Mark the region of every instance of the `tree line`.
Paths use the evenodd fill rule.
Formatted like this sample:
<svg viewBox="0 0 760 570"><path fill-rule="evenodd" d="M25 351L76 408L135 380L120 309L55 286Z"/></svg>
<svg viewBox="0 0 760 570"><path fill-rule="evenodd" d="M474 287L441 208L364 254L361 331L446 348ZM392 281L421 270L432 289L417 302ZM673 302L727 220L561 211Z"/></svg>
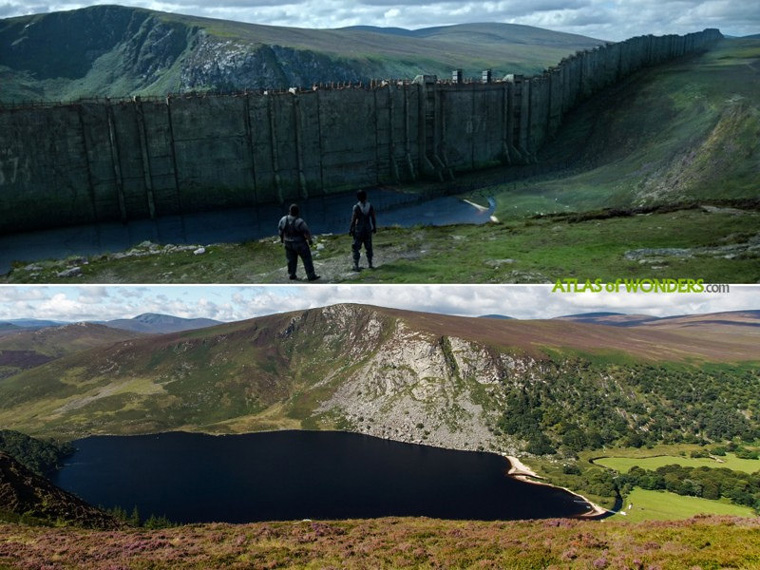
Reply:
<svg viewBox="0 0 760 570"><path fill-rule="evenodd" d="M571 456L583 450L592 450L610 446L635 447L678 443L705 444L737 440L747 442L760 439L760 394L756 390L760 377L760 371L741 366L725 365L702 368L675 364L613 364L578 358L543 362L538 373L503 379L504 403L497 428L506 434L520 438L525 442L525 451L536 455L561 454Z"/></svg>
<svg viewBox="0 0 760 570"><path fill-rule="evenodd" d="M626 496L634 486L650 490L666 490L681 495L693 496L714 500L725 498L736 504L753 508L760 515L760 470L751 474L726 468L716 468L704 466L696 467L686 467L674 464L660 467L653 471L643 469L637 466L631 468L629 472L618 477L618 483L621 487L621 494Z"/></svg>
<svg viewBox="0 0 760 570"><path fill-rule="evenodd" d="M68 442L59 443L52 439L41 440L13 430L0 430L0 451L4 452L29 469L39 475L48 477L62 467L64 458L75 451L74 447Z"/></svg>

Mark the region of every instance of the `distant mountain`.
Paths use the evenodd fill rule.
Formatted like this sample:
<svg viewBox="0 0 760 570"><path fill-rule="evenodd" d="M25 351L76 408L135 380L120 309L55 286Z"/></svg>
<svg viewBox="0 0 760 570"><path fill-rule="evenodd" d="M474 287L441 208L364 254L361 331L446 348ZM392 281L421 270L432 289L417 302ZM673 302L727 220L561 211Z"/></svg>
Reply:
<svg viewBox="0 0 760 570"><path fill-rule="evenodd" d="M106 326L123 330L151 334L163 334L204 328L221 324L221 321L204 318L183 318L169 315L146 313L130 319L119 319L103 322Z"/></svg>
<svg viewBox="0 0 760 570"><path fill-rule="evenodd" d="M613 312L593 312L557 317L554 319L560 320L585 323L624 327L636 326L651 321L658 320L658 317L643 315L631 315Z"/></svg>
<svg viewBox="0 0 760 570"><path fill-rule="evenodd" d="M662 329L679 329L692 327L697 328L711 327L718 325L729 326L752 327L760 328L760 310L748 310L746 311L736 311L697 315L684 315L664 317L657 319L653 319L643 324L650 327Z"/></svg>
<svg viewBox="0 0 760 570"><path fill-rule="evenodd" d="M0 336L0 379L16 374L24 370L35 367L63 356L98 346L136 338L142 335L128 331L121 331L98 324L88 323L76 323L38 328L31 326L27 328L20 328L12 333Z"/></svg>
<svg viewBox="0 0 760 570"><path fill-rule="evenodd" d="M280 429L341 429L399 440L463 449L526 450L544 455L564 447L570 452L607 445L625 445L632 433L638 434L638 444L685 440L696 437L718 440L727 435L750 438L760 435L760 419L749 411L757 384L758 328L737 325L726 335L715 335L711 324L691 326L688 332L650 327L621 327L556 320L519 321L511 319L458 317L347 304L273 315L191 331L133 339L65 356L0 380L0 425L30 434L51 434L72 438L91 434L148 433L180 429L219 433ZM716 383L720 385L720 401L714 399Z"/></svg>
<svg viewBox="0 0 760 570"><path fill-rule="evenodd" d="M705 332L708 327L722 326L743 327L755 327L760 328L760 311L756 310L717 313L702 315L685 315L661 317L656 317L647 315L627 314L611 312L598 312L569 315L555 318L559 320L624 327L648 327L656 329L675 331L692 327L699 328L700 332Z"/></svg>
<svg viewBox="0 0 760 570"><path fill-rule="evenodd" d="M11 323L5 322L0 322L0 336L11 333L17 332L23 329L18 326Z"/></svg>
<svg viewBox="0 0 760 570"><path fill-rule="evenodd" d="M411 30L358 27L329 30L286 28L194 17L111 5L0 20L0 101L72 100L84 97L154 95L191 91L224 91L265 88L282 89L297 86L309 88L320 83L369 81L373 79L413 78L420 73L450 77L451 69L462 68L466 77L479 77L482 69L492 68L495 78L510 73L536 73L579 50L592 48L604 42L592 38L515 25L490 23Z"/></svg>
<svg viewBox="0 0 760 570"><path fill-rule="evenodd" d="M485 315L480 315L479 318L485 318L504 319L513 319L515 318L509 316L497 314L487 314Z"/></svg>
<svg viewBox="0 0 760 570"><path fill-rule="evenodd" d="M25 328L30 329L36 329L63 325L68 324L64 321L58 321L38 319L9 319L11 320L6 320L0 323L0 327L7 325L11 325L11 327Z"/></svg>

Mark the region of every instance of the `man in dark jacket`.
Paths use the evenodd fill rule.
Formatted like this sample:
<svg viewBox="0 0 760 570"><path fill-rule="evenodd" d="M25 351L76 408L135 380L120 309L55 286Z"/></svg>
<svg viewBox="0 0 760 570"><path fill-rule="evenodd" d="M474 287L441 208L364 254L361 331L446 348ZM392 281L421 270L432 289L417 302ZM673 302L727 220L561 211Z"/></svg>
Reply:
<svg viewBox="0 0 760 570"><path fill-rule="evenodd" d="M285 248L289 278L293 280L298 279L296 275L298 258L300 255L309 281L314 281L320 278L315 272L309 245L312 243L312 237L308 227L304 220L299 217L299 206L293 203L289 209L289 214L281 218L278 225L279 236Z"/></svg>
<svg viewBox="0 0 760 570"><path fill-rule="evenodd" d="M353 206L352 217L349 230L349 234L353 237L353 242L352 247L353 253L354 271L360 271L359 263L361 246L364 246L369 268L374 268L373 259L372 234L376 233L376 219L374 207L367 200L367 195L365 190L359 190L357 193L358 202Z"/></svg>

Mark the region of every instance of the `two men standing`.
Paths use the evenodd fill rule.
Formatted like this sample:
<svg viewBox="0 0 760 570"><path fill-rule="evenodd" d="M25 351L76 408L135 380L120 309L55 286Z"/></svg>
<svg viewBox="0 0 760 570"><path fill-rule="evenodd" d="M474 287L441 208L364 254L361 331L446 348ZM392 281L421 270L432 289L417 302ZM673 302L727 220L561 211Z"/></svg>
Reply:
<svg viewBox="0 0 760 570"><path fill-rule="evenodd" d="M292 281L297 279L296 271L299 256L302 261L309 281L314 281L320 278L315 272L310 247L312 243L312 236L306 223L299 215L299 208L297 204L292 204L289 209L289 214L281 218L278 225L278 232L285 249L289 277ZM352 249L353 271L360 271L359 261L362 247L364 248L369 268L373 269L373 257L372 236L377 230L376 217L374 207L368 202L366 191L361 190L356 193L358 201L353 207L349 233L353 239Z"/></svg>

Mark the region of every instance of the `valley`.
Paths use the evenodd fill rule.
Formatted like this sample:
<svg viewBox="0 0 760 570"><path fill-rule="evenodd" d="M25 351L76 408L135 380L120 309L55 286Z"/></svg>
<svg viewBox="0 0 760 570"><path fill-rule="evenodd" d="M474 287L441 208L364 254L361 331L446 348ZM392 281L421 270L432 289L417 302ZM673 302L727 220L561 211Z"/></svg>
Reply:
<svg viewBox="0 0 760 570"><path fill-rule="evenodd" d="M758 436L757 363L758 321L753 311L644 321L641 325L613 326L565 320L521 321L512 319L466 318L357 305L335 305L318 309L273 315L189 331L139 337L72 352L0 380L0 421L4 426L36 436L73 439L100 434L142 434L175 431L228 434L285 429L342 430L392 440L460 450L481 450L526 457L546 475L610 508L617 489L608 479L593 481L594 466L576 457L602 449L681 445L691 450L732 441L752 446ZM563 473L563 464L583 467Z"/></svg>

